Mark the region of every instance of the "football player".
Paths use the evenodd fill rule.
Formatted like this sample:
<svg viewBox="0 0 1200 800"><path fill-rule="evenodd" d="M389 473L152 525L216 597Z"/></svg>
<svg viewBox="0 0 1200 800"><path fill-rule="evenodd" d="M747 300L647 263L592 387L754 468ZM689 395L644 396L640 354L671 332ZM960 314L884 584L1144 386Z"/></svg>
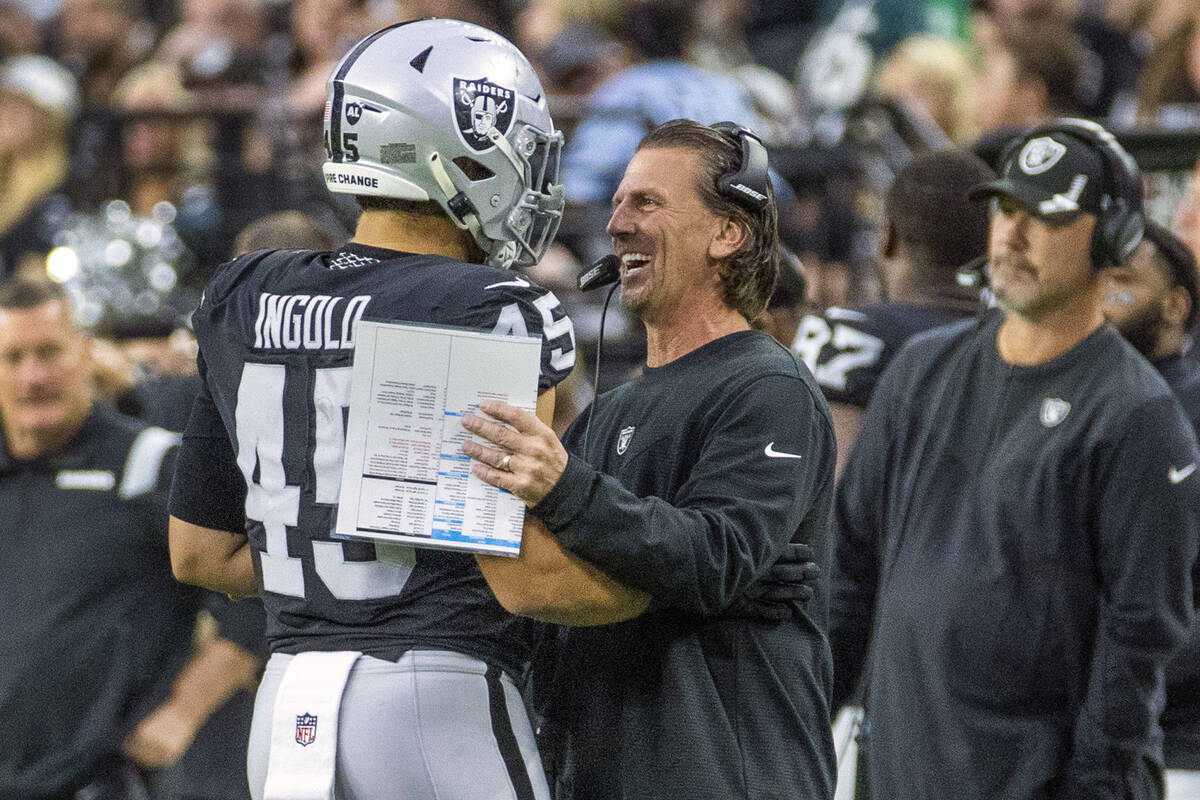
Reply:
<svg viewBox="0 0 1200 800"><path fill-rule="evenodd" d="M1193 330L1200 310L1200 284L1196 272L1196 261L1182 240L1164 227L1147 220L1143 241L1123 265L1106 271L1105 317L1150 361L1174 393L1195 429L1200 433L1200 360L1189 332ZM1193 623L1187 642L1167 666L1166 702L1161 719L1168 798L1193 796L1200 788L1200 657L1200 625Z"/></svg>
<svg viewBox="0 0 1200 800"><path fill-rule="evenodd" d="M543 616L561 622L603 622L638 612L645 601L561 550L545 530L527 521L520 560L340 540L331 536L339 489L356 320L362 317L464 327L542 339L538 416L549 422L555 388L576 360L573 327L554 295L503 267L533 264L556 234L564 197L557 179L561 139L547 110L546 96L530 64L514 46L488 29L449 20L424 20L387 27L362 40L340 61L327 86L325 180L330 191L354 195L363 209L352 242L332 252L281 250L252 252L225 264L210 282L194 318L203 388L185 433L172 495L171 558L177 577L238 596L261 593L266 608L271 656L259 691L247 762L253 797L337 797L343 800L548 798L548 790L520 697L512 681L528 659L530 623L502 609L485 580L491 565L525 568L564 603Z"/></svg>
<svg viewBox="0 0 1200 800"><path fill-rule="evenodd" d="M855 308L830 307L821 313L807 314L802 320L792 346L813 373L831 406L837 439L839 475L858 433L861 419L880 374L906 339L914 334L974 313L978 307L978 291L958 284L956 278L959 267L985 254L988 222L986 209L967 201L967 190L994 177L993 171L981 160L964 150L945 150L919 156L904 167L897 175L885 198L886 225L881 254L881 281L887 302Z"/></svg>

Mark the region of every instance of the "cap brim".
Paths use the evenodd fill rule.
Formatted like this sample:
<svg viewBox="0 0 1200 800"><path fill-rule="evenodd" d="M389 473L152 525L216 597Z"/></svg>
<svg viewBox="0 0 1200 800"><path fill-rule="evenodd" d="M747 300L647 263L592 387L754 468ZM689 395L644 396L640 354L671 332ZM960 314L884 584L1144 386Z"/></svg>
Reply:
<svg viewBox="0 0 1200 800"><path fill-rule="evenodd" d="M1045 196L1045 188L1034 184L1007 178L1003 178L974 187L968 193L969 200L978 200L1002 195L1017 201L1030 215L1040 218L1064 222L1068 222L1083 213L1082 209L1071 211L1061 210L1048 214L1040 212L1040 204L1047 200Z"/></svg>

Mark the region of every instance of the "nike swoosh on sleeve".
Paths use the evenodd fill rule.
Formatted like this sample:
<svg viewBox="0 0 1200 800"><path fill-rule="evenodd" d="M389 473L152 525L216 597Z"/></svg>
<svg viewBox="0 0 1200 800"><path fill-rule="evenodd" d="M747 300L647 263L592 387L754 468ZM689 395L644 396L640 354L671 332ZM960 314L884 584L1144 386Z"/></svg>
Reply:
<svg viewBox="0 0 1200 800"><path fill-rule="evenodd" d="M1168 478L1171 484L1178 484L1195 472L1197 466L1194 462L1183 468L1178 469L1172 466L1168 472Z"/></svg>
<svg viewBox="0 0 1200 800"><path fill-rule="evenodd" d="M764 449L764 453L769 457L774 458L794 458L798 459L803 457L803 455L774 450L774 442L770 442Z"/></svg>
<svg viewBox="0 0 1200 800"><path fill-rule="evenodd" d="M532 285L520 278L512 280L494 283L484 287L484 291L493 288L506 287L527 288Z"/></svg>

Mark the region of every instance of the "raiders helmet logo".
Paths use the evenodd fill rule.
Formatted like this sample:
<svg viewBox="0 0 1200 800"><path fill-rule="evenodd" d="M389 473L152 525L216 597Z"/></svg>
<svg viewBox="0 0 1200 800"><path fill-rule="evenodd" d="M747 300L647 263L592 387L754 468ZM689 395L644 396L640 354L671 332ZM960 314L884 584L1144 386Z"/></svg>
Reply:
<svg viewBox="0 0 1200 800"><path fill-rule="evenodd" d="M349 125L353 126L362 118L363 108L359 103L350 103L345 106L345 117Z"/></svg>
<svg viewBox="0 0 1200 800"><path fill-rule="evenodd" d="M478 152L489 150L494 146L487 134L494 128L502 135L507 135L513 124L515 108L515 95L513 91L494 84L484 78L473 80L454 78L453 83L454 106L459 134L469 147Z"/></svg>
<svg viewBox="0 0 1200 800"><path fill-rule="evenodd" d="M1020 151L1018 163L1022 172L1028 175L1036 175L1045 172L1053 167L1066 152L1066 146L1049 137L1038 137L1027 142Z"/></svg>

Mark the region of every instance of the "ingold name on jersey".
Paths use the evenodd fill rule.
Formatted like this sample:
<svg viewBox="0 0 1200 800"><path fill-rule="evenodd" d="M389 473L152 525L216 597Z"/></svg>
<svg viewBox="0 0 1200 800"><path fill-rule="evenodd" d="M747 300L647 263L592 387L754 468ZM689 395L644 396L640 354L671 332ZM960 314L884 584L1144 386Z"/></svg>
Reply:
<svg viewBox="0 0 1200 800"><path fill-rule="evenodd" d="M255 325L255 349L310 349L354 349L354 323L361 318L371 300L372 295L360 295L348 299L340 296L299 294L291 295L278 295L263 292L259 297L259 308Z"/></svg>

